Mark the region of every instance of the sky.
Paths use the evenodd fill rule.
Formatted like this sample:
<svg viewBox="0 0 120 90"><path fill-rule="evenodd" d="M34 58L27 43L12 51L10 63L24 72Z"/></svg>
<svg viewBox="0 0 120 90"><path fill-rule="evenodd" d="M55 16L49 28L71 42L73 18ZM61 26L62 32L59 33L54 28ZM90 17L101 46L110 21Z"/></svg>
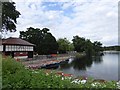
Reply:
<svg viewBox="0 0 120 90"><path fill-rule="evenodd" d="M116 0L11 0L14 1L16 4L16 8L21 14L19 18L17 20L17 32L13 33L11 33L7 36L12 37L19 37L19 31L25 31L30 27L39 28L41 29L45 27L50 29L50 31L56 39L67 37L66 38L71 41L74 38L72 37L77 35L81 37L85 37L86 39L90 39L92 42L97 41L99 41L103 43L103 47L104 46L118 45L118 1Z"/></svg>

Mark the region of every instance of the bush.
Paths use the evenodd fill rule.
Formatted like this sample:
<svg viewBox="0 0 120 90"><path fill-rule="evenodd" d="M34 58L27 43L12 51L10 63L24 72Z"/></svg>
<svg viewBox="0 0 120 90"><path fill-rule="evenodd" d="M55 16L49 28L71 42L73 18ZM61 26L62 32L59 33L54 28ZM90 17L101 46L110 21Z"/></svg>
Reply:
<svg viewBox="0 0 120 90"><path fill-rule="evenodd" d="M20 63L16 61L14 61L16 60L10 57L6 57L8 58L3 58L2 60L2 64L3 72L1 73L5 74L3 73L8 74L14 74L16 71L23 70L25 69L23 65Z"/></svg>
<svg viewBox="0 0 120 90"><path fill-rule="evenodd" d="M3 88L21 88L28 87L28 84L27 86L30 76L29 78L30 73L29 70L26 70L23 65L19 62L15 61L13 58L9 57L5 58L3 58L2 61L2 78Z"/></svg>

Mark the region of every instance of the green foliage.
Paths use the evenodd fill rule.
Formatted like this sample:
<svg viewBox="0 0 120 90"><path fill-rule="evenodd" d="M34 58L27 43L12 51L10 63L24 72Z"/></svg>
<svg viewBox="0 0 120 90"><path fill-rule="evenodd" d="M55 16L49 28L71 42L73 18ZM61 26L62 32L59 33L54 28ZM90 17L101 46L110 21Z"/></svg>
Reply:
<svg viewBox="0 0 120 90"><path fill-rule="evenodd" d="M10 57L6 58L3 58L2 67L4 69L2 73L4 74L5 73L13 74L14 73L18 70L24 69L23 65L17 62L15 62L15 60Z"/></svg>
<svg viewBox="0 0 120 90"><path fill-rule="evenodd" d="M25 69L23 65L20 63L16 61L10 57L6 58L3 58L2 61L2 76L3 80L2 78L3 86L1 87L6 88L13 88L17 87L15 88L24 87L28 87L26 86L28 82L27 83L28 80L26 79L30 78L29 75L31 74L28 74L29 71Z"/></svg>
<svg viewBox="0 0 120 90"><path fill-rule="evenodd" d="M20 34L20 38L21 38L32 43L36 45L35 48L35 52L37 52L39 54L46 54L57 53L58 47L58 46L57 42L55 38L49 31L49 29L45 28L44 27L41 31L39 28L34 29L36 28L31 27L26 29L28 30L24 32L25 31L21 31Z"/></svg>
<svg viewBox="0 0 120 90"><path fill-rule="evenodd" d="M58 49L59 53L66 53L66 51L70 51L74 50L74 48L73 44L69 42L70 41L65 38L61 38L57 40L57 41L59 48Z"/></svg>
<svg viewBox="0 0 120 90"><path fill-rule="evenodd" d="M102 50L102 44L100 42L96 41L93 43L88 39L82 38L84 37L74 36L72 40L73 41L73 45L74 45L76 51L79 52L84 52L88 55L90 56L94 55Z"/></svg>
<svg viewBox="0 0 120 90"><path fill-rule="evenodd" d="M55 38L51 33L47 33L45 36L45 37L42 43L42 47L40 47L44 49L43 50L42 52L45 54L49 54L56 53L58 49L58 44Z"/></svg>
<svg viewBox="0 0 120 90"><path fill-rule="evenodd" d="M103 51L102 47L102 43L97 41L96 40L93 44L93 48L96 53L100 52L98 51Z"/></svg>
<svg viewBox="0 0 120 90"><path fill-rule="evenodd" d="M83 52L85 48L85 38L82 38L78 36L74 36L72 42L73 40L73 44L74 46L76 51L79 52Z"/></svg>
<svg viewBox="0 0 120 90"><path fill-rule="evenodd" d="M16 19L19 17L20 13L17 11L15 6L13 5L16 3L12 2L2 2L2 31L6 30L12 32L16 31L16 25L14 25L18 22L17 21Z"/></svg>

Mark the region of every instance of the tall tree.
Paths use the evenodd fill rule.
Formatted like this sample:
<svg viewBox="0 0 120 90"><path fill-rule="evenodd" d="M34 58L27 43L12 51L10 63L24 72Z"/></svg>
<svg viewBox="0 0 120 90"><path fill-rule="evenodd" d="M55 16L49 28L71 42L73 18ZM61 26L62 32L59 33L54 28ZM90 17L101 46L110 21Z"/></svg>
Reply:
<svg viewBox="0 0 120 90"><path fill-rule="evenodd" d="M84 47L85 45L84 49L86 54L90 57L90 56L94 55L95 52L93 47L93 43L88 39L86 41L85 39L85 43Z"/></svg>
<svg viewBox="0 0 120 90"><path fill-rule="evenodd" d="M45 48L43 50L44 54L49 54L56 53L58 49L58 45L55 38L51 33L47 33L44 37L42 44L42 48Z"/></svg>
<svg viewBox="0 0 120 90"><path fill-rule="evenodd" d="M25 31L21 31L20 34L20 38L21 38L30 42L36 45L35 48L35 52L37 52L39 54L48 54L57 53L58 47L58 45L56 40L54 36L50 33L48 28L44 28L41 30L38 28L34 29L36 28L31 27L26 29L28 30L24 32Z"/></svg>
<svg viewBox="0 0 120 90"><path fill-rule="evenodd" d="M16 10L15 3L13 2L2 2L2 32L5 31L15 32L16 30L17 18L19 17L20 13L20 12Z"/></svg>
<svg viewBox="0 0 120 90"><path fill-rule="evenodd" d="M96 40L93 44L95 52L103 51L102 50L102 43L97 41Z"/></svg>
<svg viewBox="0 0 120 90"><path fill-rule="evenodd" d="M72 42L73 40L73 44L74 46L76 51L79 52L84 52L88 55L90 56L93 55L97 54L101 51L102 45L103 44L97 41L93 43L88 39L82 38L84 37L74 36Z"/></svg>
<svg viewBox="0 0 120 90"><path fill-rule="evenodd" d="M80 52L86 51L85 50L85 38L77 36L73 36L73 39L72 39L74 47L75 47L75 51Z"/></svg>

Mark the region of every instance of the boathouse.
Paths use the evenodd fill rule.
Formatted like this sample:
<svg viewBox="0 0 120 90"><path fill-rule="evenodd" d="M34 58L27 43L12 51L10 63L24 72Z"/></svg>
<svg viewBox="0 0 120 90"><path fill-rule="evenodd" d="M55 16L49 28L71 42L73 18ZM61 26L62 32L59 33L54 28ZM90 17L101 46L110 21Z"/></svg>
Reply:
<svg viewBox="0 0 120 90"><path fill-rule="evenodd" d="M27 56L27 58L33 58L33 54L34 48L35 45L26 41L19 38L15 38L11 37L10 38L4 39L2 39L1 51L2 51L4 55L12 55L10 56L15 57L20 56L18 57L23 56Z"/></svg>

